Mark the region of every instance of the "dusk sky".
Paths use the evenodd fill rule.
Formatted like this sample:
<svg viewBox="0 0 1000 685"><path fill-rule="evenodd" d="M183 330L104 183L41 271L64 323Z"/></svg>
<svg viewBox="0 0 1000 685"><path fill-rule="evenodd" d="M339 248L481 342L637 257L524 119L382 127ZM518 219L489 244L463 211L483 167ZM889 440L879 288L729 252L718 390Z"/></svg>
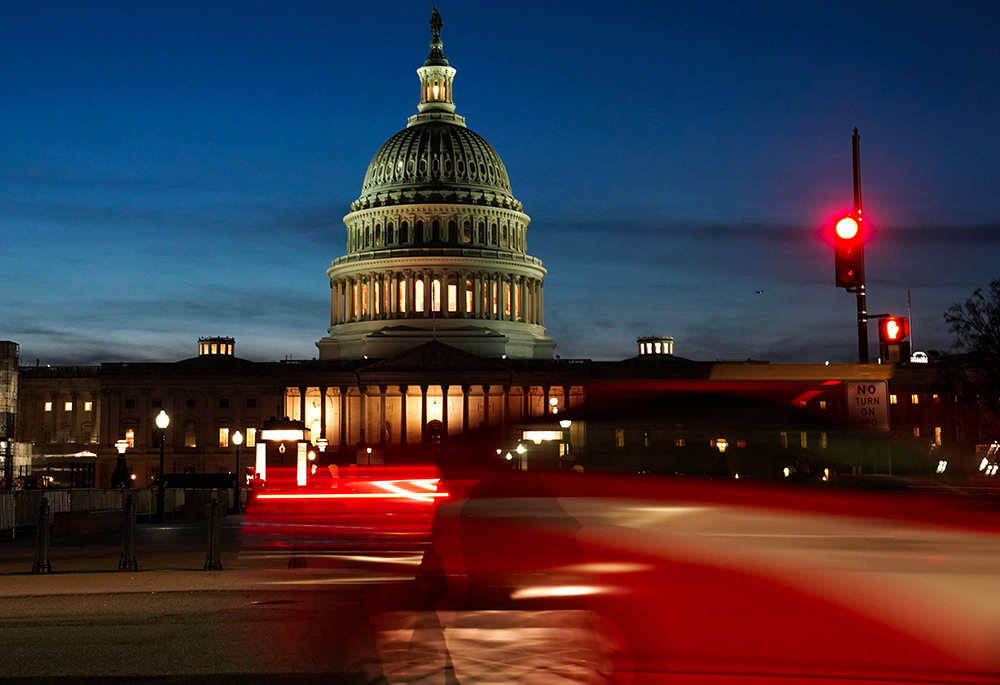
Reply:
<svg viewBox="0 0 1000 685"><path fill-rule="evenodd" d="M457 70L454 93L458 113L495 148L529 217L528 252L545 263L545 322L562 358L631 358L640 335L672 335L678 356L701 360L750 358L775 362L856 362L855 297L834 287L831 220L852 208L851 132L861 133L869 312L905 315L910 287L915 350L946 350L952 345L942 313L1000 275L1000 2L835 2L439 3L445 55ZM23 364L83 364L116 361L175 361L195 355L198 336L236 337L238 356L255 360L313 358L329 324L329 285L325 271L346 249L345 216L374 154L416 111L420 87L415 71L427 56L432 2L83 1L7 0L0 2L0 261L0 338L20 342ZM869 331L872 355L878 354L875 324Z"/></svg>

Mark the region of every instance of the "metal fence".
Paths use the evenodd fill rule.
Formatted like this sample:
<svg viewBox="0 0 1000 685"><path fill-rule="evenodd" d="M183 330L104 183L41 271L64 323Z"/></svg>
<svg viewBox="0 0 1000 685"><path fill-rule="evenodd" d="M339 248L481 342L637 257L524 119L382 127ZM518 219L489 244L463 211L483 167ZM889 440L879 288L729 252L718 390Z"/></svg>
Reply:
<svg viewBox="0 0 1000 685"><path fill-rule="evenodd" d="M71 489L48 489L7 492L0 493L0 531L37 525L41 499L48 498L51 517L60 512L72 512L122 510L128 494L134 495L137 516L151 515L156 512L156 489L117 489L75 488ZM167 514L179 512L184 505L207 505L216 497L225 512L233 505L233 492L229 490L187 490L166 488L164 509Z"/></svg>

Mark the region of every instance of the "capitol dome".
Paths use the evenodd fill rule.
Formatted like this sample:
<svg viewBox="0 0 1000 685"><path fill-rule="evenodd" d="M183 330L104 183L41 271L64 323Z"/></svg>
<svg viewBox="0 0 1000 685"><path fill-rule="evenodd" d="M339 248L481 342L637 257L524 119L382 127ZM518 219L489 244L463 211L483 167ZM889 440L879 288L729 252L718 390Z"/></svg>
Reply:
<svg viewBox="0 0 1000 685"><path fill-rule="evenodd" d="M438 341L484 358L551 358L555 342L545 334L543 323L543 286L546 273L541 261L527 254L527 230L530 219L513 196L507 171L498 154L483 138L465 126L465 118L455 113L453 98L454 69L445 58L440 37L441 19L435 8L431 22L431 54L417 71L422 88L417 114L408 118L408 125L382 145L368 166L360 195L344 220L347 230L347 254L334 260L327 271L331 289L331 323L326 337L316 343L322 359L385 358L431 341Z"/></svg>
<svg viewBox="0 0 1000 685"><path fill-rule="evenodd" d="M467 204L483 204L521 209L521 204L513 198L507 172L499 156L483 138L463 125L438 119L407 127L390 138L375 155L369 166L363 182L361 197L352 204L352 210L381 206L428 202L443 202Z"/></svg>

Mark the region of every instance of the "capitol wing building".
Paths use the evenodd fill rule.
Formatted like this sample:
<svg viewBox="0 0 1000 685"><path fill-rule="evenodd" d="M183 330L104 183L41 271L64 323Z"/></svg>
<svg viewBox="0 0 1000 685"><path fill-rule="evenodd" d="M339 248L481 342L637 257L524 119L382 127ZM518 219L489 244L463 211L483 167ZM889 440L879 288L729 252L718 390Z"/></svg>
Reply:
<svg viewBox="0 0 1000 685"><path fill-rule="evenodd" d="M365 175L361 195L345 218L348 254L333 261L328 273L331 289L331 323L328 336L317 342L321 359L384 358L434 339L481 357L523 359L551 358L555 342L546 336L543 324L543 291L545 271L540 261L526 253L529 218L513 195L507 172L495 150L457 114L453 96L456 71L444 56L439 17L435 9L429 57L418 70L421 102L405 128L390 138L375 155Z"/></svg>

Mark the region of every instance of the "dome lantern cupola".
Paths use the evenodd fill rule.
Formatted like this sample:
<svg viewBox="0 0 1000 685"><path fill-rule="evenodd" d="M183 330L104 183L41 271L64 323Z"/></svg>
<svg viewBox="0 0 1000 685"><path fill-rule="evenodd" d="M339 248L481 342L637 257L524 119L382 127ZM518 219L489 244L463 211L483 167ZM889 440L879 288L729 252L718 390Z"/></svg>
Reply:
<svg viewBox="0 0 1000 685"><path fill-rule="evenodd" d="M464 118L455 114L452 89L456 70L450 66L443 52L443 44L440 37L442 22L440 15L435 6L430 22L432 38L430 45L430 52L423 66L417 69L421 84L421 98L418 108L418 114L409 118L408 126L412 126L430 121L446 120L464 127Z"/></svg>

